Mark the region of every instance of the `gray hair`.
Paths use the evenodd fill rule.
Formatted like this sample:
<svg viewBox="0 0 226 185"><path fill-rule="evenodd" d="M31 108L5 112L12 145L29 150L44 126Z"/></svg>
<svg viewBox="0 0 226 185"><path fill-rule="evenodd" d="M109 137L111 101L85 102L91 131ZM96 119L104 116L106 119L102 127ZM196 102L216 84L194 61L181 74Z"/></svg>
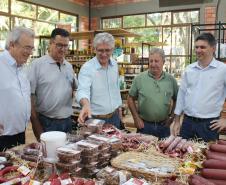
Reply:
<svg viewBox="0 0 226 185"><path fill-rule="evenodd" d="M164 63L165 61L165 53L163 49L159 48L152 48L150 51L149 56L155 54L155 53L159 54L163 61Z"/></svg>
<svg viewBox="0 0 226 185"><path fill-rule="evenodd" d="M110 34L106 32L102 32L104 33L99 33L95 35L95 37L93 41L93 45L95 49L96 48L98 44L102 44L103 43L107 44L112 47L112 50L115 46L115 42L114 37Z"/></svg>
<svg viewBox="0 0 226 185"><path fill-rule="evenodd" d="M5 49L7 49L8 51L11 42L18 42L22 34L26 34L26 35L31 37L34 38L35 36L35 35L34 31L28 28L22 27L14 27L8 34L7 38L6 39Z"/></svg>

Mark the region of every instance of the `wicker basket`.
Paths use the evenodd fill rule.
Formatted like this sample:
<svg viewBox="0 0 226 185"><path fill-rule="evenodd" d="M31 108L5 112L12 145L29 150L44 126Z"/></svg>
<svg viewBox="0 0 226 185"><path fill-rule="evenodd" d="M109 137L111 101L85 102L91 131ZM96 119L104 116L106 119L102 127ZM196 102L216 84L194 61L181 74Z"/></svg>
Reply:
<svg viewBox="0 0 226 185"><path fill-rule="evenodd" d="M161 182L165 180L166 178L170 178L174 176L176 176L176 170L179 165L180 165L180 161L174 158L174 159L161 155L151 154L147 154L139 152L125 152L127 153L123 153L111 161L112 166L116 168L130 171L135 177L142 177L149 181L154 182Z"/></svg>

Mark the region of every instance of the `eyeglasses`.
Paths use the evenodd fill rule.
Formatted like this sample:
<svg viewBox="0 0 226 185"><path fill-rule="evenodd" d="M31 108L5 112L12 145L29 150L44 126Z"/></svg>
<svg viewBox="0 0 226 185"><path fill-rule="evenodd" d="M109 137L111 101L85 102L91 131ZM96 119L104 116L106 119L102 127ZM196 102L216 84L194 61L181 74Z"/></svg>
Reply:
<svg viewBox="0 0 226 185"><path fill-rule="evenodd" d="M68 49L69 45L67 44L56 43L54 42L58 50L59 49Z"/></svg>
<svg viewBox="0 0 226 185"><path fill-rule="evenodd" d="M104 54L102 53L107 53L108 54L112 52L112 49L97 49L96 51L99 53Z"/></svg>
<svg viewBox="0 0 226 185"><path fill-rule="evenodd" d="M23 50L27 52L31 52L35 51L35 48L32 46L27 46L29 45L25 46L24 46L19 43L16 44L20 45Z"/></svg>

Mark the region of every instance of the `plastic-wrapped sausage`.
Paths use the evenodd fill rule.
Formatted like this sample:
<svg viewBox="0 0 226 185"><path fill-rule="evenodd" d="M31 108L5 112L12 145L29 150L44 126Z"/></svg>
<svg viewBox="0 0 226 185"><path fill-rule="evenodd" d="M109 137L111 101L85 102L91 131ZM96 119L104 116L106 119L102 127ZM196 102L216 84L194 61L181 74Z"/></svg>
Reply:
<svg viewBox="0 0 226 185"><path fill-rule="evenodd" d="M215 152L210 151L206 151L206 155L207 159L213 159L226 161L226 157L225 153Z"/></svg>
<svg viewBox="0 0 226 185"><path fill-rule="evenodd" d="M218 180L212 179L208 179L208 180L216 185L226 185L226 180Z"/></svg>
<svg viewBox="0 0 226 185"><path fill-rule="evenodd" d="M225 153L226 156L226 145L218 144L211 144L209 147L211 151Z"/></svg>
<svg viewBox="0 0 226 185"><path fill-rule="evenodd" d="M172 143L167 147L166 152L169 152L173 150L182 139L181 137L177 137L172 141L174 142L170 142Z"/></svg>
<svg viewBox="0 0 226 185"><path fill-rule="evenodd" d="M172 143L175 138L175 136L171 135L170 135L166 140L161 142L159 146L160 148L165 149Z"/></svg>
<svg viewBox="0 0 226 185"><path fill-rule="evenodd" d="M203 162L203 166L204 168L217 169L226 169L226 159L225 161L213 159L209 159Z"/></svg>
<svg viewBox="0 0 226 185"><path fill-rule="evenodd" d="M202 177L210 179L222 180L226 180L226 170L220 169L209 169L205 168L201 170L201 173Z"/></svg>
<svg viewBox="0 0 226 185"><path fill-rule="evenodd" d="M226 145L226 140L218 140L218 142L217 143L222 145Z"/></svg>

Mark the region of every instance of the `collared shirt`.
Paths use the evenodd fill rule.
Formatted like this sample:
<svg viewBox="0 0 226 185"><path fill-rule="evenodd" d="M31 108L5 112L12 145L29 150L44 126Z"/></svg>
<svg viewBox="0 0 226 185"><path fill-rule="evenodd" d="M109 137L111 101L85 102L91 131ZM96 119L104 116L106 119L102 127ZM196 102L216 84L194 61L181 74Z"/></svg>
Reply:
<svg viewBox="0 0 226 185"><path fill-rule="evenodd" d="M23 71L22 67L18 67L16 62L14 58L10 54L6 49L4 52L0 54L0 122L4 127L3 135L14 135L25 131L25 129L30 119L31 110L30 97L30 85L26 75Z"/></svg>
<svg viewBox="0 0 226 185"><path fill-rule="evenodd" d="M31 85L31 92L36 98L36 111L42 114L47 117L59 119L66 118L72 115L72 94L73 88L74 72L72 67L70 63L65 60L63 62L60 66L57 65L55 60L48 55L46 55L33 61L29 73L29 77Z"/></svg>
<svg viewBox="0 0 226 185"><path fill-rule="evenodd" d="M91 110L93 115L101 115L111 113L122 104L119 85L119 80L118 67L117 62L111 59L107 68L103 68L100 64L96 57L94 57L83 65L79 73L78 80L77 100L79 103L82 98L85 98L89 100L91 106Z"/></svg>
<svg viewBox="0 0 226 185"><path fill-rule="evenodd" d="M171 104L171 100L177 101L176 100L178 90L178 86L176 81L174 77L169 74L170 73L163 72L160 79L156 80L152 74L148 71L145 71L136 76L132 84L131 88L129 92L129 95L138 99L138 113L140 117L146 121L153 122L158 122L167 119L170 112Z"/></svg>
<svg viewBox="0 0 226 185"><path fill-rule="evenodd" d="M203 68L199 66L198 61L188 66L182 78L181 85L179 89L176 107L175 114L179 115L183 112L190 116L201 118L210 118L219 116L223 106L225 100L226 86L226 65L223 63L215 59L214 58L207 67Z"/></svg>

